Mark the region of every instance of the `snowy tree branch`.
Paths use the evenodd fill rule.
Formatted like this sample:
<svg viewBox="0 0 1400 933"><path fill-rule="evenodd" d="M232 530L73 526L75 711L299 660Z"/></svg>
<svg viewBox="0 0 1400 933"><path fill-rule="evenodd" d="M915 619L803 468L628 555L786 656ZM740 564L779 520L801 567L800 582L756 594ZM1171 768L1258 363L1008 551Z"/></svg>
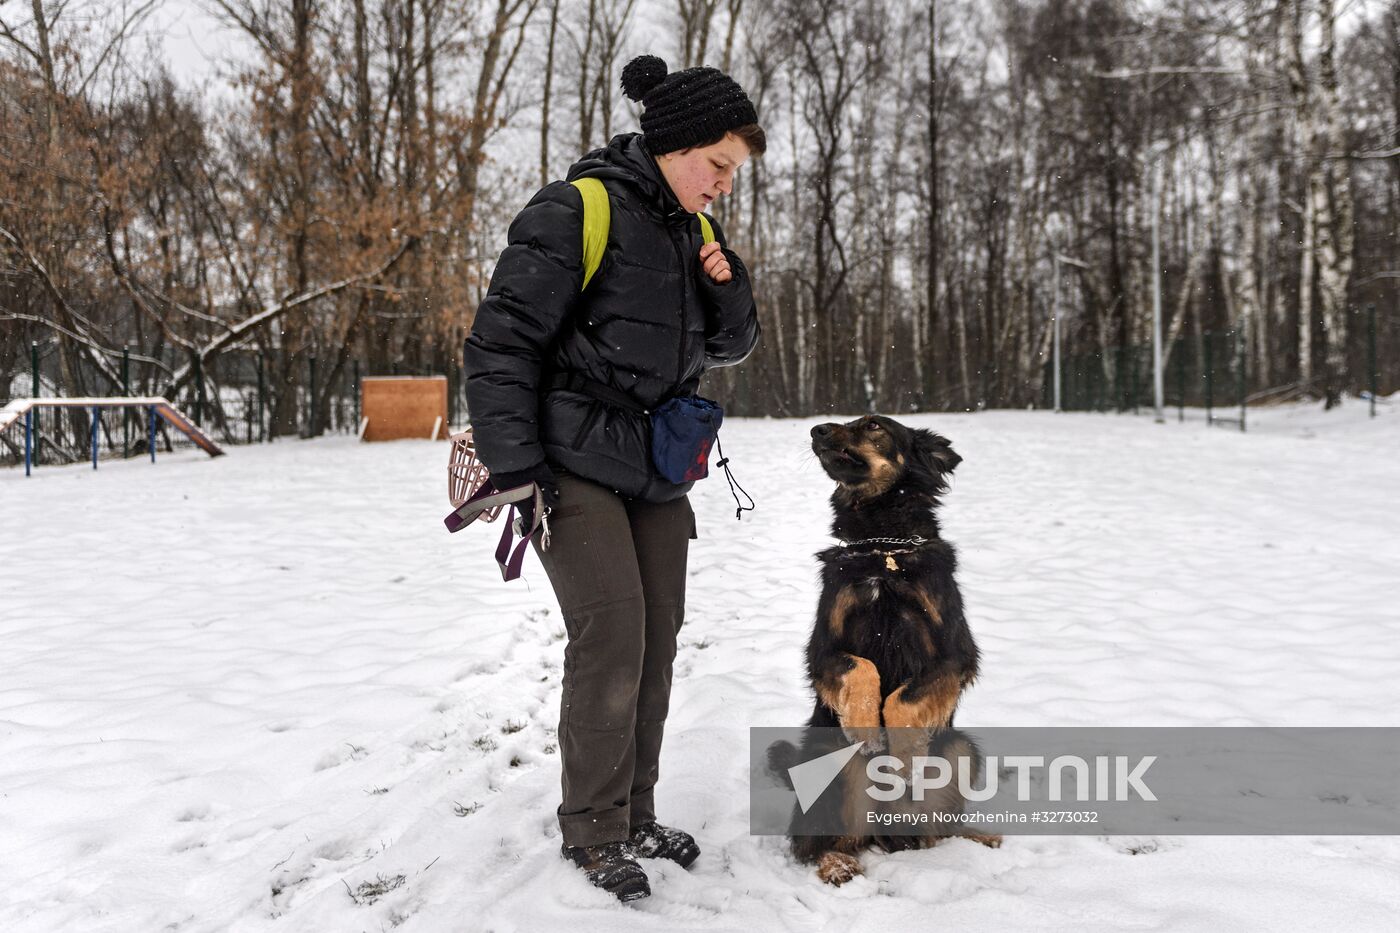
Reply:
<svg viewBox="0 0 1400 933"><path fill-rule="evenodd" d="M231 326L222 334L207 343L196 351L201 360L219 352L241 340L257 328L278 318L284 314L316 300L374 280L388 273L417 242L417 237L409 236L402 242L391 256L376 269L355 275L294 295ZM193 362L184 365L173 374L175 390L184 385L191 378Z"/></svg>
<svg viewBox="0 0 1400 933"><path fill-rule="evenodd" d="M0 227L0 236L7 240L29 267L33 270L56 305L78 329L74 337L85 350L95 366L114 385L122 384L119 375L109 364L102 353L93 351L105 349L102 341L86 330L88 322L72 309L40 259L30 251L21 237L4 227Z"/></svg>
<svg viewBox="0 0 1400 933"><path fill-rule="evenodd" d="M1205 74L1218 75L1247 75L1260 73L1249 69L1231 68L1215 66L1150 66L1143 69L1117 69L1110 71L1093 71L1089 73L1094 77L1118 80L1157 75L1201 75Z"/></svg>
<svg viewBox="0 0 1400 933"><path fill-rule="evenodd" d="M122 356L122 352L93 342L76 332L65 327L51 319L40 316L21 313L9 313L0 316L0 321L25 321L42 325L64 334L79 343L89 347L95 351L114 357ZM128 352L128 359L153 365L169 374L169 368L161 360L141 354Z"/></svg>

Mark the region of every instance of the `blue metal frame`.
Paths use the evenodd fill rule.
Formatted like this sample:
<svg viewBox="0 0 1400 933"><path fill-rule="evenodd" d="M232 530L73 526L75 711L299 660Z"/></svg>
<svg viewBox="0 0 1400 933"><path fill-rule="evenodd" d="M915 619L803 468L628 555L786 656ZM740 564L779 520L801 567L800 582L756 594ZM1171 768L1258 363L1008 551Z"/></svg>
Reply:
<svg viewBox="0 0 1400 933"><path fill-rule="evenodd" d="M191 438L193 442L214 457L224 453L194 426L186 424L183 415L177 412L172 415L165 415L159 405L144 405L147 409L147 436L151 463L156 463L157 418L161 417ZM38 465L38 444L43 440L39 430L38 412L42 405L55 403L35 398L24 412L24 457L25 477L31 476L33 471ZM101 413L106 404L91 405L90 444L90 453L94 471L99 467L102 424ZM130 408L142 406L113 400L110 405L122 405L124 416L130 413Z"/></svg>

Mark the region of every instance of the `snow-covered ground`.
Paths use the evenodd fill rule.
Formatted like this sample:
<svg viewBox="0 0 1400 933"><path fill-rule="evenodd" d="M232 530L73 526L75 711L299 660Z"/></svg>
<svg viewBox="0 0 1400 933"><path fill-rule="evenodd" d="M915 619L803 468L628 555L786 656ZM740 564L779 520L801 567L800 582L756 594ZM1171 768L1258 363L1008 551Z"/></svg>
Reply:
<svg viewBox="0 0 1400 933"><path fill-rule="evenodd" d="M446 445L417 442L364 445L342 438L235 449L216 461L194 451L135 462L0 472L0 930L19 931L407 930L444 931L1035 929L1384 929L1400 915L1400 839L1384 837L1248 838L1009 837L1000 851L957 840L927 851L866 857L867 876L834 890L789 859L781 840L748 835L747 727L800 724L809 706L800 662L817 595L813 553L826 542L828 481L806 449L810 421L731 421L724 446L760 509L736 524L723 479L711 478L693 496L700 523L658 799L662 820L692 830L706 851L691 872L648 861L655 896L627 907L591 888L557 856L558 757L554 745L564 627L533 555L521 582L501 584L490 555L497 527L444 532ZM959 712L960 725L1396 725L1400 714L1400 424L1393 399L1374 422L1357 401L1328 416L1310 406L1252 412L1251 433L1129 416L1000 412L905 419L946 433L964 458L945 508L945 534L960 547L969 617L984 652L983 675ZM393 888L371 905L364 883Z"/></svg>

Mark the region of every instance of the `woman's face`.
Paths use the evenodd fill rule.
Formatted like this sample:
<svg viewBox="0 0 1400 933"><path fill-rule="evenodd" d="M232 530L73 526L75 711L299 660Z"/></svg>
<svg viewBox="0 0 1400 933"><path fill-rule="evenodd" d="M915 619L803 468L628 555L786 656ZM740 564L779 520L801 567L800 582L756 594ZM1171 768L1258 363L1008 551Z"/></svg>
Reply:
<svg viewBox="0 0 1400 933"><path fill-rule="evenodd" d="M739 168L748 160L750 153L742 139L730 133L718 142L708 146L685 149L659 155L657 161L664 176L683 208L692 213L702 212L721 195L732 192L733 179Z"/></svg>

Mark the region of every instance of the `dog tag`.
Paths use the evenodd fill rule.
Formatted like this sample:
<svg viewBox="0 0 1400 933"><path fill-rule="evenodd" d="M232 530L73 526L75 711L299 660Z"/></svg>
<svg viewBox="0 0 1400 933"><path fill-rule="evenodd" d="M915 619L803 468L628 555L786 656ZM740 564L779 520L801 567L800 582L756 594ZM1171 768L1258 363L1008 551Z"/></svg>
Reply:
<svg viewBox="0 0 1400 933"><path fill-rule="evenodd" d="M888 570L895 571L900 570L893 556L886 554L886 567Z"/></svg>

